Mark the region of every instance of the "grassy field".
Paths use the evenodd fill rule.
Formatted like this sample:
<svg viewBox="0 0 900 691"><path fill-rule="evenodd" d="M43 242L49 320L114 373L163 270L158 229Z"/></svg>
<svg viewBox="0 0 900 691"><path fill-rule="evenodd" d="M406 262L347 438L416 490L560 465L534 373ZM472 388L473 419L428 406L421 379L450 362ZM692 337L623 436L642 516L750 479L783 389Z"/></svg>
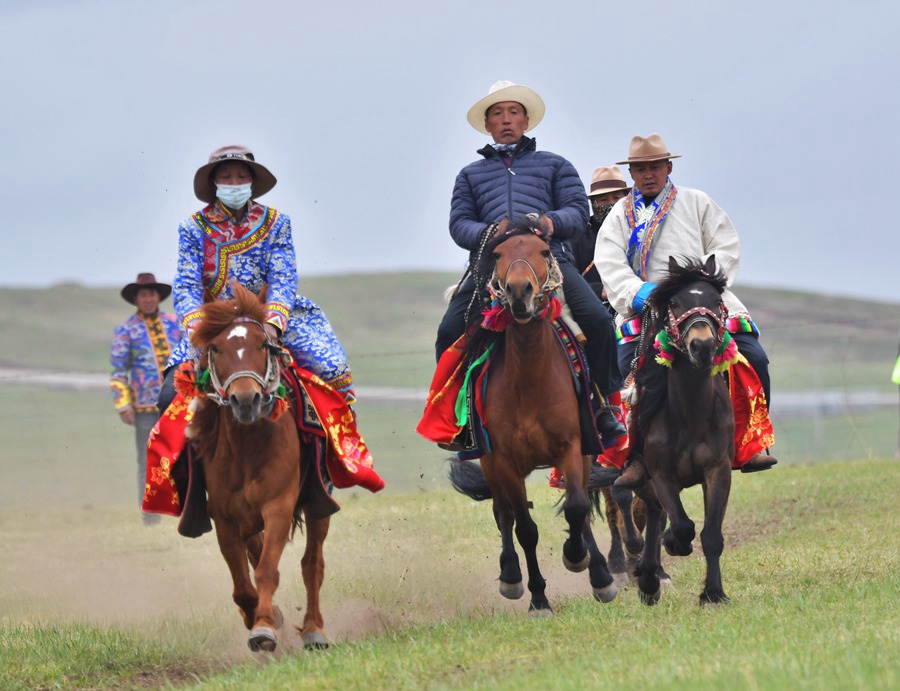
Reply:
<svg viewBox="0 0 900 691"><path fill-rule="evenodd" d="M631 588L606 607L592 600L585 574L569 574L560 563L563 522L553 514L556 495L539 472L528 482L542 536L539 553L557 615L551 620L531 620L524 601L507 602L496 591L499 540L488 506L471 502L447 489L445 454L413 433L424 401L360 400L359 422L388 487L381 493L338 491L341 506L326 545L327 575L322 601L329 634L338 645L322 655L306 654L293 627L301 621L304 596L299 571L302 537L285 553L278 599L288 619L275 656L252 655L230 596L230 580L212 535L191 541L176 536L174 518L144 529L135 504L133 435L115 416L104 389L54 390L0 382L0 551L0 688L101 688L182 686L216 688L579 688L594 686L685 688L895 688L898 684L898 517L892 506L900 485L893 455L897 439L897 409L850 412L822 419L778 418L778 391L819 387L897 393L888 376L897 352L900 305L840 300L823 296L745 289L738 291L764 328L763 340L772 360L779 466L763 475L735 475L723 563L725 588L734 601L729 607L701 608L696 604L704 565L699 553L665 562L676 582L656 608L642 607ZM446 274L396 274L316 278L301 287L325 307L350 356L359 386L427 389L433 370L433 334L443 312L440 291L456 277ZM0 289L0 365L105 373L111 330L129 312L116 290L60 286L45 290ZM700 521L700 492L688 491L688 511Z"/></svg>
<svg viewBox="0 0 900 691"><path fill-rule="evenodd" d="M337 644L325 653L305 653L292 626L301 622L300 543L289 547L282 562L282 584L277 597L288 618L275 656L252 655L245 647L246 633L230 600L227 574L211 535L194 541L176 537L172 520L146 530L124 509L0 510L4 559L0 575L0 657L4 688L125 688L143 687L331 689L526 688L894 689L900 684L900 551L897 540L900 518L892 508L900 487L895 461L878 460L788 467L755 476L736 475L726 523L724 582L731 605L701 608L697 602L704 566L698 543L692 557L663 558L674 581L657 607L640 606L633 588L624 589L615 601L605 606L591 599L586 575L565 573L560 563L563 521L553 515L556 492L539 483L531 489L542 537L539 551L556 617L533 620L526 615L527 601L506 601L495 591L499 540L487 505L474 503L446 489L392 496L365 496L345 503L326 544L327 576L322 598L327 627ZM688 513L700 520L700 492L686 492Z"/></svg>

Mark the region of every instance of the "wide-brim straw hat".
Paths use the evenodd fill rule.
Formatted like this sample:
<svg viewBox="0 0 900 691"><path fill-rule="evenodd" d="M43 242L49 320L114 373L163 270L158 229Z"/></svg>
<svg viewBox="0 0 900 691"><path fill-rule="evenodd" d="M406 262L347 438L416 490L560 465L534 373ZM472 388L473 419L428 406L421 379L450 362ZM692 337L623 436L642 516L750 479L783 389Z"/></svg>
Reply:
<svg viewBox="0 0 900 691"><path fill-rule="evenodd" d="M544 102L536 92L527 86L519 85L509 81L501 80L492 84L487 95L475 103L469 110L467 116L468 122L478 131L484 134L489 134L485 126L486 111L493 105L503 102L517 102L522 104L526 111L529 121L529 130L534 129L544 116L545 108Z"/></svg>
<svg viewBox="0 0 900 691"><path fill-rule="evenodd" d="M615 166L599 167L594 170L588 192L588 197L597 196L617 191L628 192L630 188L619 168Z"/></svg>
<svg viewBox="0 0 900 691"><path fill-rule="evenodd" d="M139 273L135 282L127 284L121 291L121 295L124 300L132 305L136 305L136 297L139 290L143 288L151 288L156 290L159 294L161 302L171 294L172 287L170 285L157 282L153 273Z"/></svg>
<svg viewBox="0 0 900 691"><path fill-rule="evenodd" d="M216 186L211 177L213 170L220 164L234 161L246 164L254 173L251 198L256 199L271 190L277 183L275 176L263 165L255 161L255 157L249 148L239 145L227 145L213 151L209 158L209 162L198 169L194 179L194 191L198 199L207 203L213 203L216 198Z"/></svg>
<svg viewBox="0 0 900 691"><path fill-rule="evenodd" d="M632 139L627 160L616 162L617 165L627 165L640 162L648 162L678 158L682 156L671 154L668 150L660 135L655 133L645 138L639 135L635 135Z"/></svg>

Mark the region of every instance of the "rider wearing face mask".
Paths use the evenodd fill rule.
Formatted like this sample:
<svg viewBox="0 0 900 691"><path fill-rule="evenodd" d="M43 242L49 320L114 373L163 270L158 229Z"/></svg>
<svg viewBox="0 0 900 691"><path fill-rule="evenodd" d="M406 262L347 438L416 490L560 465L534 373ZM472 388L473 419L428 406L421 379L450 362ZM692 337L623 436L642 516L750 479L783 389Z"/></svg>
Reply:
<svg viewBox="0 0 900 691"><path fill-rule="evenodd" d="M175 395L173 383L174 366L195 356L188 338L203 310L204 293L208 292L218 299L231 299L232 282L236 280L255 294L268 285L266 330L271 337L280 339L301 367L312 372L342 394L349 404L354 402L351 373L344 350L320 307L307 298L297 294L297 273L290 219L285 214L255 201L275 186L276 178L266 167L257 162L248 147L233 145L219 148L210 155L209 161L198 169L194 178L194 194L207 205L181 223L179 230L178 265L173 287L174 305L186 335L173 352L159 402L161 413Z"/></svg>
<svg viewBox="0 0 900 691"><path fill-rule="evenodd" d="M602 279L594 264L594 255L597 235L604 221L616 202L625 197L630 189L618 167L597 167L593 173L588 193L592 214L589 220L589 228L572 243L575 265L610 312L615 316L614 310L610 307Z"/></svg>

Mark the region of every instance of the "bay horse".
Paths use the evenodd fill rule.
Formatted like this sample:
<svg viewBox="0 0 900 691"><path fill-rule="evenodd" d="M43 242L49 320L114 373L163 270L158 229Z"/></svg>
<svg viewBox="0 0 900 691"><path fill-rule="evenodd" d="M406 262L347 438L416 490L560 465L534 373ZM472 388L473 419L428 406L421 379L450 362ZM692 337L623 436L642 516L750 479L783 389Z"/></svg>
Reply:
<svg viewBox="0 0 900 691"><path fill-rule="evenodd" d="M735 426L733 408L725 377L720 372L738 355L725 326L727 313L721 296L727 282L723 272L717 270L714 254L705 261L687 260L683 266L670 256L667 279L661 281L650 295L643 319L641 348L644 353L635 375L638 399L633 423L635 452L642 455L650 480L635 492L647 503L645 546L635 572L642 602L652 605L659 600L660 537L662 510L671 522L661 541L669 555L690 555L696 527L686 513L680 498L681 489L702 484L705 514L701 542L707 568L704 588L700 596L700 604L729 602L721 583L720 558L724 545L722 526L730 492ZM654 353L645 348L655 336Z"/></svg>
<svg viewBox="0 0 900 691"><path fill-rule="evenodd" d="M233 597L250 632L248 642L250 650L272 652L276 647L275 629L281 627L282 617L272 598L279 583L279 562L287 542L305 517L306 548L301 563L308 604L301 633L306 648L328 647L318 598L324 575L323 545L329 529L329 517L312 519L300 500L302 464L315 462L301 456L301 444L292 404L285 412L285 399L279 399L280 371L291 358L265 330L267 287L257 296L235 282L231 300L205 302L204 315L190 339L201 352L200 372L208 372L210 393L195 400L199 403L187 432L205 473L209 514L214 523L217 540L234 582ZM276 410L288 414L273 415Z"/></svg>
<svg viewBox="0 0 900 691"><path fill-rule="evenodd" d="M502 596L516 600L524 595L520 562L513 543L513 531L525 554L531 600L528 611L535 616L552 615L537 557L538 529L531 515L524 479L535 469L555 467L563 474L566 489L561 511L568 525L568 535L561 554L566 568L577 573L588 568L593 595L598 601L609 602L618 594L604 557L595 543L590 524L590 503L586 489L592 459L583 454L578 406L569 361L552 324L554 292L561 286L561 275L545 238L527 222L513 224L505 234L493 238L485 247L475 276L488 277L487 288L496 300L495 314L505 325L502 334L478 328L470 352L480 352L479 341L496 337L483 402L484 425L489 431L490 447L479 463L453 460L449 474L453 488L477 500L492 498L494 517L501 536L499 589Z"/></svg>

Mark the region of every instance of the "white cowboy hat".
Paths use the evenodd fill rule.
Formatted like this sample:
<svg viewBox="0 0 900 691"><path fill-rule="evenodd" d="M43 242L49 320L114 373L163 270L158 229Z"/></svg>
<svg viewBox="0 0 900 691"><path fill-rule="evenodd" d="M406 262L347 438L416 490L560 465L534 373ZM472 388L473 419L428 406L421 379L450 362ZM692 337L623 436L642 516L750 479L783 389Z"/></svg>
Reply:
<svg viewBox="0 0 900 691"><path fill-rule="evenodd" d="M536 92L527 86L518 85L509 81L501 80L492 84L487 95L475 103L469 110L467 116L468 122L478 131L484 134L489 134L484 124L486 112L490 107L498 103L510 101L522 104L526 111L529 121L529 129L536 127L543 117L545 110L544 102Z"/></svg>

